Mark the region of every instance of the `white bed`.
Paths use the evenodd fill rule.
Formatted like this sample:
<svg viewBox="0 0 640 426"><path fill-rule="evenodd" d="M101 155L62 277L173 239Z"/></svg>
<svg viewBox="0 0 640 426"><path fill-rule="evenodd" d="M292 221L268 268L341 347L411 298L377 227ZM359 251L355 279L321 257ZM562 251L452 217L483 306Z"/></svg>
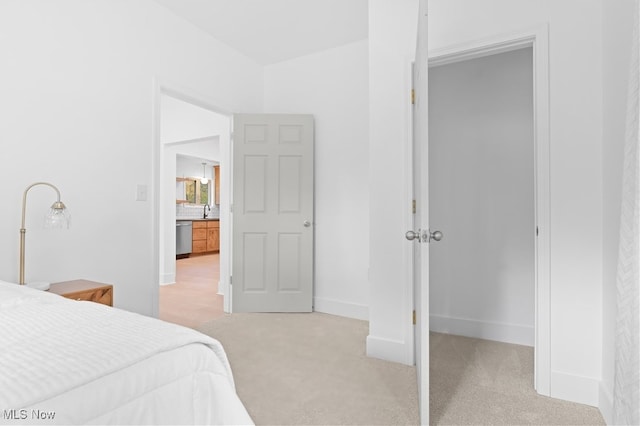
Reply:
<svg viewBox="0 0 640 426"><path fill-rule="evenodd" d="M0 424L252 424L252 420L236 394L232 375L226 355L219 342L193 330L95 303L69 300L59 296L0 281Z"/></svg>

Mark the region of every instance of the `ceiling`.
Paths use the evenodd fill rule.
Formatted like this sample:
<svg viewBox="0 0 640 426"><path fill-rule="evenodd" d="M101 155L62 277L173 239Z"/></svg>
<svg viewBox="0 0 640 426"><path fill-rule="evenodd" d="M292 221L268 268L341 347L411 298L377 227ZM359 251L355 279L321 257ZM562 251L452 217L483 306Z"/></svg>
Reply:
<svg viewBox="0 0 640 426"><path fill-rule="evenodd" d="M368 0L154 0L222 42L242 53L260 64L267 65L287 60L365 39L368 35Z"/></svg>

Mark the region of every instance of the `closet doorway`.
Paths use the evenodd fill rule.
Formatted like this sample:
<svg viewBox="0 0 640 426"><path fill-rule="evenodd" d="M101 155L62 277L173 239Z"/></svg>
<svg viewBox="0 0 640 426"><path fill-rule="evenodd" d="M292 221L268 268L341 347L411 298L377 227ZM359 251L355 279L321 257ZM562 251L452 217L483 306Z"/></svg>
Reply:
<svg viewBox="0 0 640 426"><path fill-rule="evenodd" d="M535 306L535 196L532 52L531 47L430 68L429 73L429 137L430 221L446 236L430 254L430 329L498 341L534 346Z"/></svg>
<svg viewBox="0 0 640 426"><path fill-rule="evenodd" d="M535 136L534 67L533 48L529 46L513 50L429 67L429 215L431 225L442 231L444 237L430 253L430 308L432 400L446 399L447 392L466 392L470 382L476 380L489 390L494 381L498 386L505 381L501 374L513 374L512 382L534 389L534 350L536 335L536 144ZM438 412L432 412L436 420L447 414L440 402ZM490 340L514 345L493 345Z"/></svg>

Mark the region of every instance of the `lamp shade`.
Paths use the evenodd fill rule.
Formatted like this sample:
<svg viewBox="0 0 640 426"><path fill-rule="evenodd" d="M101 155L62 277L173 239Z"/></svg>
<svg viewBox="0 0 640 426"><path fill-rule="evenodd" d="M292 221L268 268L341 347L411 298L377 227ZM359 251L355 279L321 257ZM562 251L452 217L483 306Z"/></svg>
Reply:
<svg viewBox="0 0 640 426"><path fill-rule="evenodd" d="M64 203L60 201L56 201L51 207L47 215L45 216L44 227L48 229L68 229L70 226L70 220L71 218L69 212Z"/></svg>

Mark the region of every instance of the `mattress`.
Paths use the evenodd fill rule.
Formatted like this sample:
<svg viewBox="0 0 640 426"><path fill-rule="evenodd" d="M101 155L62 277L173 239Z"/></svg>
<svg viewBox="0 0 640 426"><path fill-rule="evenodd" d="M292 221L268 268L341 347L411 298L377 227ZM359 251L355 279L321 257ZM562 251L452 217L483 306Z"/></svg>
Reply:
<svg viewBox="0 0 640 426"><path fill-rule="evenodd" d="M236 393L231 370L225 352L218 341L193 330L129 312L90 302L75 301L13 284L0 282L0 424L253 424L251 419Z"/></svg>

